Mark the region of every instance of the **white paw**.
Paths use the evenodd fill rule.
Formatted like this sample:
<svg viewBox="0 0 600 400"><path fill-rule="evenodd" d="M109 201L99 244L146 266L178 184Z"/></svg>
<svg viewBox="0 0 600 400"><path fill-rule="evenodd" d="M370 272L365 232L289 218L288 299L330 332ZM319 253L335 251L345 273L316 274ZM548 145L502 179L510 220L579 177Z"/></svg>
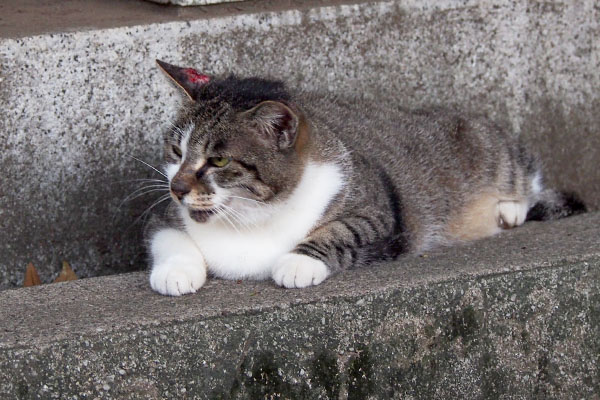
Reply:
<svg viewBox="0 0 600 400"><path fill-rule="evenodd" d="M192 261L188 258L179 256L174 256L154 265L150 277L150 286L156 291L164 295L178 296L189 293L193 293L205 283L207 274L204 262Z"/></svg>
<svg viewBox="0 0 600 400"><path fill-rule="evenodd" d="M273 270L272 275L275 282L279 285L288 288L302 288L319 284L329 276L329 268L321 261L305 255L292 253L288 253L279 258Z"/></svg>
<svg viewBox="0 0 600 400"><path fill-rule="evenodd" d="M497 218L498 226L504 229L508 229L517 226L522 225L525 221L528 209L526 202L508 201L499 201L497 207Z"/></svg>

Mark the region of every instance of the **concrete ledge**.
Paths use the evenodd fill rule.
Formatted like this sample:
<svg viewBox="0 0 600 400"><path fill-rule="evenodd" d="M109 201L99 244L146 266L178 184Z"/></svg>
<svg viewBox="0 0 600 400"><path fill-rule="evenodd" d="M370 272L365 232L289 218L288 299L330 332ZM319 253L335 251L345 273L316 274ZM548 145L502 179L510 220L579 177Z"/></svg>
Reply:
<svg viewBox="0 0 600 400"><path fill-rule="evenodd" d="M176 7L153 4L144 0L48 0L41 2L37 0L3 0L0 4L0 38L21 38L45 34L63 34L68 32L97 31L111 28L172 22L180 22L236 16L252 13L277 12L293 10L308 10L312 8L364 2L366 0L245 0L233 2L235 0L198 0L207 3L223 3L200 7ZM188 2L191 0L174 0L170 2ZM157 0L158 3L166 3L171 0Z"/></svg>
<svg viewBox="0 0 600 400"><path fill-rule="evenodd" d="M149 1L162 4L171 4L179 6L199 6L206 5L223 3L238 2L245 1L243 0L147 0Z"/></svg>
<svg viewBox="0 0 600 400"><path fill-rule="evenodd" d="M268 282L242 282L211 280L198 294L177 298L162 297L149 291L145 272L0 292L0 398L234 398L375 398L592 398L600 389L600 212L549 223L531 223L491 239L371 268L347 272L326 281L323 285L305 290L283 290Z"/></svg>

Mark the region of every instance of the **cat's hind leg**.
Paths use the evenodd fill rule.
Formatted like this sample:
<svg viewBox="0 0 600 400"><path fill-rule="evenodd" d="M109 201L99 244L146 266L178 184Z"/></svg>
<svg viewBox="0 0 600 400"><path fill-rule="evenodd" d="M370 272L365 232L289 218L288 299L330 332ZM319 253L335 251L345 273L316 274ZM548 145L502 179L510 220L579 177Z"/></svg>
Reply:
<svg viewBox="0 0 600 400"><path fill-rule="evenodd" d="M482 192L474 196L448 220L447 233L451 242L456 240L461 241L469 241L491 236L498 233L503 229L508 229L522 225L525 221L529 207L529 203L527 199L521 199L501 194L492 190Z"/></svg>
<svg viewBox="0 0 600 400"><path fill-rule="evenodd" d="M529 206L527 200L499 200L496 207L496 220L499 227L503 229L510 229L521 225L525 222Z"/></svg>

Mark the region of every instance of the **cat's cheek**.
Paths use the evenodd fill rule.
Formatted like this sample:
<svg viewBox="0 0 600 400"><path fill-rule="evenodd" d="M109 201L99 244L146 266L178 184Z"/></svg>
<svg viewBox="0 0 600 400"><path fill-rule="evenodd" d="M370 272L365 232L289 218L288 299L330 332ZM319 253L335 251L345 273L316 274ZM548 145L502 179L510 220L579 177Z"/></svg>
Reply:
<svg viewBox="0 0 600 400"><path fill-rule="evenodd" d="M292 253L288 253L279 258L273 269L272 277L277 284L289 288L302 288L319 284L325 280L330 274L329 268L321 261L311 257L304 255Z"/></svg>
<svg viewBox="0 0 600 400"><path fill-rule="evenodd" d="M165 295L178 296L190 293L195 293L205 283L207 274L206 266L197 262L181 256L174 256L154 265L150 277L150 284L153 289L161 294Z"/></svg>

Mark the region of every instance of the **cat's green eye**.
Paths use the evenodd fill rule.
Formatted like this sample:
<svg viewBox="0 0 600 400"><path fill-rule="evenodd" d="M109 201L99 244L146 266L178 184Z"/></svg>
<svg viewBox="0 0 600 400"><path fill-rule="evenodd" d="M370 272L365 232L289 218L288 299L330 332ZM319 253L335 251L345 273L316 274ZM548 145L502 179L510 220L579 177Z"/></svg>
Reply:
<svg viewBox="0 0 600 400"><path fill-rule="evenodd" d="M176 145L173 145L172 148L173 153L179 158L183 157L182 156L182 151L180 147Z"/></svg>
<svg viewBox="0 0 600 400"><path fill-rule="evenodd" d="M229 158L221 157L212 157L208 159L208 161L212 166L220 168L225 167L231 161Z"/></svg>

